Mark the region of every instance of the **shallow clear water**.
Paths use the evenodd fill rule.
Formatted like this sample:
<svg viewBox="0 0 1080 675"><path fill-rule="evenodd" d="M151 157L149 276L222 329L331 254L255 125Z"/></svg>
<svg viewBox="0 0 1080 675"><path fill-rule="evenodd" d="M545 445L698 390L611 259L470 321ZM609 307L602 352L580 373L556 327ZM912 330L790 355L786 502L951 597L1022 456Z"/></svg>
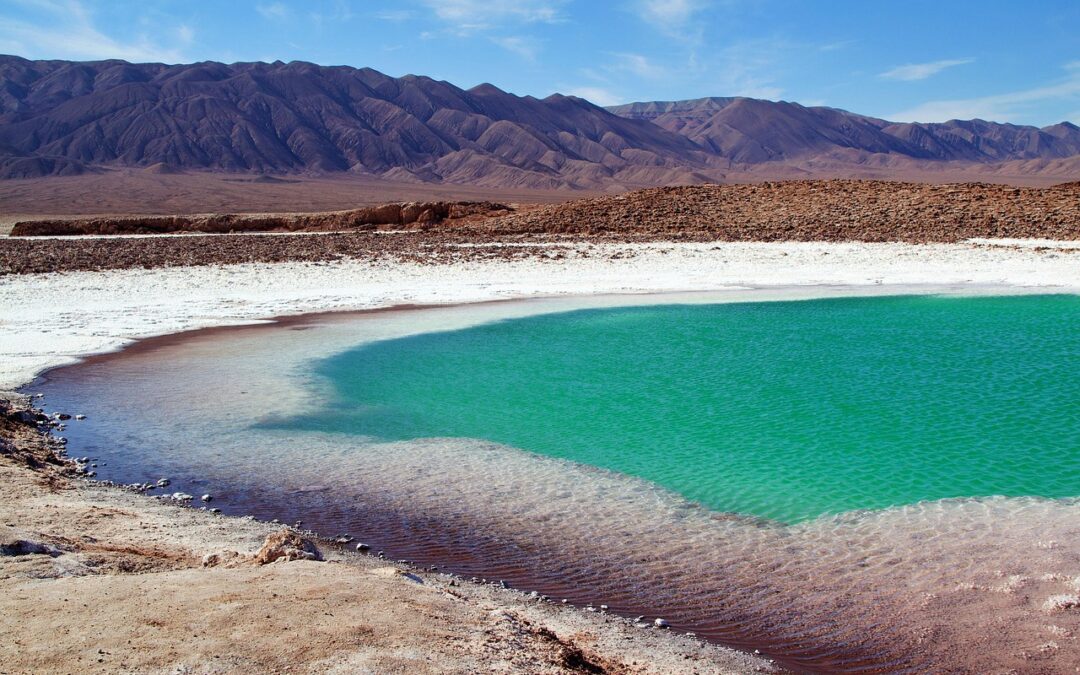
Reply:
<svg viewBox="0 0 1080 675"><path fill-rule="evenodd" d="M372 343L318 362L314 371L329 383L334 394L319 411L274 424L273 428L353 434L391 440L443 437L479 438L645 478L719 511L745 513L789 522L857 509L874 509L943 498L994 495L1060 497L1080 495L1080 300L1074 296L948 298L909 296L693 306L676 305L589 310L529 317Z"/></svg>
<svg viewBox="0 0 1080 675"><path fill-rule="evenodd" d="M677 629L765 653L794 669L828 672L1073 672L1080 656L1080 612L1056 609L1054 599L1080 594L1080 499L1080 490L1075 479L1078 298L1070 296L968 298L902 297L698 306L668 305L763 297L752 290L721 296L559 299L297 319L280 325L229 329L142 343L129 350L50 372L38 385L48 409L88 415L67 425L70 452L94 458L100 477L129 483L171 478L167 492L210 493L225 513L296 521L327 535L347 532L388 554L578 602L604 604L626 616L664 616ZM612 434L639 448L599 443ZM729 511L770 515L772 520L734 515ZM698 462L694 447L716 458Z"/></svg>

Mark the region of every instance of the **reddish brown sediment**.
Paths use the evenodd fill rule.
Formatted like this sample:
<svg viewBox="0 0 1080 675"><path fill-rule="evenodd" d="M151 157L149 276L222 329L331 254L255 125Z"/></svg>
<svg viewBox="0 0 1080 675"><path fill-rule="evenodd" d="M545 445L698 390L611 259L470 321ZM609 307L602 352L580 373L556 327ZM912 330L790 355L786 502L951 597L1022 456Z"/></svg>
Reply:
<svg viewBox="0 0 1080 675"><path fill-rule="evenodd" d="M91 235L192 233L296 232L340 231L397 226L425 228L441 223L497 216L513 211L512 207L492 202L408 202L383 204L346 211L319 213L251 214L208 214L192 215L109 217L66 219L29 220L16 222L9 235L17 237Z"/></svg>
<svg viewBox="0 0 1080 675"><path fill-rule="evenodd" d="M94 238L83 240L0 238L0 274L259 262L326 261L345 257L430 262L550 255L550 250L526 247L470 246L497 242L780 241L954 243L972 238L1032 238L1062 240L1080 240L1080 184L1074 183L1048 188L1018 188L981 183L946 185L868 181L831 180L654 188L616 196L587 198L555 205L536 206L506 213L495 204L484 203L468 207L475 210L414 231L387 233L371 230L283 236L254 234L199 237ZM329 230L352 222L349 212L280 216L270 221L251 216L218 216L218 223L247 222L259 227L306 227ZM110 231L127 222L149 223L158 221L93 219L85 230ZM83 226L60 224L55 227L78 230Z"/></svg>

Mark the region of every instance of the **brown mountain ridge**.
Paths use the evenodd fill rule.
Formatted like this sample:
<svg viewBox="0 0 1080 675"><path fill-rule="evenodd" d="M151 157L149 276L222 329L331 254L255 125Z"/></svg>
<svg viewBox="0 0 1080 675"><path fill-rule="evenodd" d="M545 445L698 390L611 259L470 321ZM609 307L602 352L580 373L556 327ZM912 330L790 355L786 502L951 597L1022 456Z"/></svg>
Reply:
<svg viewBox="0 0 1080 675"><path fill-rule="evenodd" d="M391 77L371 69L292 62L256 63L134 64L116 60L92 62L36 61L0 55L0 178L30 178L132 168L164 173L192 170L263 174L364 175L395 182L466 184L491 188L564 189L622 189L652 185L708 182L752 172L795 177L822 171L843 175L875 174L881 170L933 170L942 166L1009 167L1010 173L1072 175L1080 166L1080 128L1065 122L1042 129L974 120L931 124L899 124L835 109L743 98L711 98L692 101L639 103L605 109L580 98L555 94L544 99L516 96L488 84L465 90L446 82L418 76Z"/></svg>

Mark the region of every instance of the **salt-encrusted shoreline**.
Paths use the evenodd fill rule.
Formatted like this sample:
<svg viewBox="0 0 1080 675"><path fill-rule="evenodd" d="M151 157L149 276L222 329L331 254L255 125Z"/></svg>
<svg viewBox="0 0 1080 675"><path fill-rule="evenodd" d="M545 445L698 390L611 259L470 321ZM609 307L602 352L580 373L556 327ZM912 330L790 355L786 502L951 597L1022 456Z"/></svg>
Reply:
<svg viewBox="0 0 1080 675"><path fill-rule="evenodd" d="M731 243L551 244L550 256L534 254L523 258L470 259L444 264L348 259L333 262L220 265L16 275L0 278L0 390L23 386L44 370L92 354L115 350L136 339L194 329L249 323L289 314L370 309L403 304L451 304L520 297L716 290L765 287L786 288L798 296L836 293L835 286L881 288L883 292L953 289L958 292L1074 292L1080 288L1080 266L1074 242L1038 242L1038 247L984 242L959 244L840 243Z"/></svg>

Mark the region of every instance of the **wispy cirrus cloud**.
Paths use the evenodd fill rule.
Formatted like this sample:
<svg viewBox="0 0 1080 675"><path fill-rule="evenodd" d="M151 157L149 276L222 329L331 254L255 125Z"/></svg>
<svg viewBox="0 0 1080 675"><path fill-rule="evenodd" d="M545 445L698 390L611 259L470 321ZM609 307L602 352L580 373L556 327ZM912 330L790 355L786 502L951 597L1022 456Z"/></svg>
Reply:
<svg viewBox="0 0 1080 675"><path fill-rule="evenodd" d="M175 30L177 38L181 44L189 45L194 41L195 35L194 29L186 24L178 25Z"/></svg>
<svg viewBox="0 0 1080 675"><path fill-rule="evenodd" d="M561 10L565 0L421 0L422 4L432 11L436 17L460 33L473 33L512 23L558 23L565 20Z"/></svg>
<svg viewBox="0 0 1080 675"><path fill-rule="evenodd" d="M641 0L638 6L642 18L650 22L657 23L663 26L676 27L684 25L692 19L696 13L707 7L709 3L704 0Z"/></svg>
<svg viewBox="0 0 1080 675"><path fill-rule="evenodd" d="M643 22L658 29L662 33L685 40L692 39L696 41L701 39L703 33L699 26L694 25L694 20L699 13L708 8L712 3L707 0L635 0L631 8Z"/></svg>
<svg viewBox="0 0 1080 675"><path fill-rule="evenodd" d="M807 47L803 44L794 42L782 37L769 37L735 42L717 51L707 63L697 66L705 72L701 77L708 85L709 95L740 96L776 100L785 92L778 80L784 73L788 63Z"/></svg>
<svg viewBox="0 0 1080 675"><path fill-rule="evenodd" d="M952 67L974 63L975 58L961 58L959 59L948 59L916 64L907 64L895 67L880 74L881 78L905 81L917 81L926 79Z"/></svg>
<svg viewBox="0 0 1080 675"><path fill-rule="evenodd" d="M108 35L96 26L92 12L79 0L25 0L19 4L32 10L31 14L18 17L6 13L0 7L0 52L16 54L33 58L63 58L79 60L94 59L122 59L135 62L158 61L177 63L185 60L184 53L176 46L190 44L194 38L194 30L183 24L173 27L168 38L162 40L143 34L129 40L121 40Z"/></svg>
<svg viewBox="0 0 1080 675"><path fill-rule="evenodd" d="M532 38L517 36L503 36L501 37L492 37L491 40L495 44L527 61L536 61L540 49L540 45L538 41Z"/></svg>
<svg viewBox="0 0 1080 675"><path fill-rule="evenodd" d="M612 53L615 62L606 67L610 70L626 72L645 79L659 79L669 76L669 70L643 55L634 53Z"/></svg>
<svg viewBox="0 0 1080 675"><path fill-rule="evenodd" d="M256 11L266 19L280 21L285 20L289 15L289 9L283 2L272 2L270 3L260 3L255 6Z"/></svg>
<svg viewBox="0 0 1080 675"><path fill-rule="evenodd" d="M375 12L372 16L377 19L385 21L396 22L402 22L414 18L415 14L412 10L382 10Z"/></svg>
<svg viewBox="0 0 1080 675"><path fill-rule="evenodd" d="M1080 105L1080 61L1063 64L1066 76L1051 84L1000 94L973 98L930 101L909 109L895 113L889 118L899 121L938 122L953 119L971 119L976 118L1002 122L1016 121L1027 117L1041 105L1050 102L1075 102Z"/></svg>

